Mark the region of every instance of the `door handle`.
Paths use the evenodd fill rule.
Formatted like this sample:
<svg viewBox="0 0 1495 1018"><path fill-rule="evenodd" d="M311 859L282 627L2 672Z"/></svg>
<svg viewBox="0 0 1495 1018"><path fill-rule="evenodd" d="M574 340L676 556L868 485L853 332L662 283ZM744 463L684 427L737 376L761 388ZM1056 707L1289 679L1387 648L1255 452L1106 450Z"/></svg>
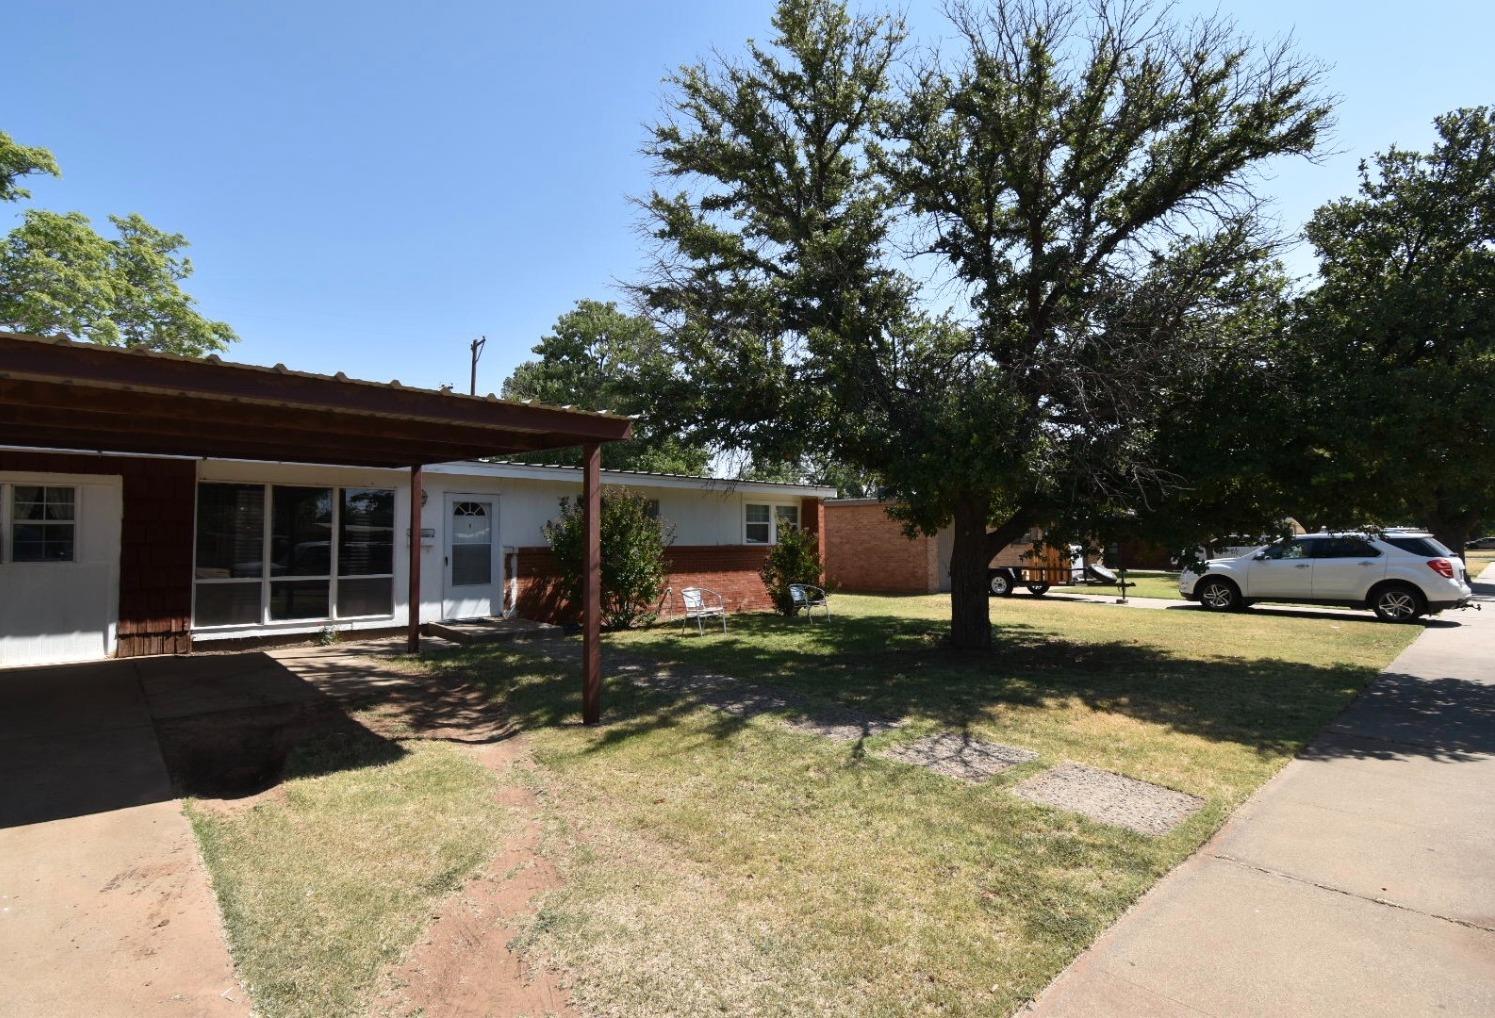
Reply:
<svg viewBox="0 0 1495 1018"><path fill-rule="evenodd" d="M1306 563L1294 565L1294 568L1299 569L1303 569L1310 568L1312 564Z"/></svg>

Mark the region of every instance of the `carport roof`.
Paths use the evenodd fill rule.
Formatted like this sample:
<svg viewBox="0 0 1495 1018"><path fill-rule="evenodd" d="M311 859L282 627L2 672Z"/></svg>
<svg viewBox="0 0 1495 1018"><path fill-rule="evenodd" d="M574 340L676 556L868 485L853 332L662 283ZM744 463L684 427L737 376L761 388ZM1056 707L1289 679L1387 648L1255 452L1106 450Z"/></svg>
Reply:
<svg viewBox="0 0 1495 1018"><path fill-rule="evenodd" d="M0 332L0 445L391 467L404 467L522 453L630 438L631 421L622 416L423 389L311 373L225 362L213 356L204 360Z"/></svg>

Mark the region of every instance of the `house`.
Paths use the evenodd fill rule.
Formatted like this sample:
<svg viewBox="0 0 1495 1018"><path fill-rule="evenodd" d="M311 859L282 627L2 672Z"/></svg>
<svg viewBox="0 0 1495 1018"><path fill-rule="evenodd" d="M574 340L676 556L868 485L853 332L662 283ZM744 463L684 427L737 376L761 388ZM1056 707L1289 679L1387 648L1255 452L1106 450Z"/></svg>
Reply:
<svg viewBox="0 0 1495 1018"><path fill-rule="evenodd" d="M910 538L905 534L901 523L888 515L889 503L876 498L835 499L824 504L825 523L822 535L823 559L828 584L837 589L854 592L917 594L948 592L951 587L949 567L953 545L953 527L948 525L933 536L920 535ZM1034 543L1042 538L1042 531L1036 528L1002 550L989 564L996 566L1016 566L1028 562ZM1062 553L1047 553L1041 564L1063 567Z"/></svg>
<svg viewBox="0 0 1495 1018"><path fill-rule="evenodd" d="M606 484L625 484L653 500L676 534L667 560L672 584L713 586L738 610L769 607L757 569L784 527L821 528L821 502L833 489L612 471L483 461L473 457L585 445L627 436L627 419L381 384L0 334L0 665L13 666L189 651L238 639L405 627L416 645L421 622L495 615L516 604L520 613L553 618L567 608L556 597L543 529L563 497L582 499Z"/></svg>

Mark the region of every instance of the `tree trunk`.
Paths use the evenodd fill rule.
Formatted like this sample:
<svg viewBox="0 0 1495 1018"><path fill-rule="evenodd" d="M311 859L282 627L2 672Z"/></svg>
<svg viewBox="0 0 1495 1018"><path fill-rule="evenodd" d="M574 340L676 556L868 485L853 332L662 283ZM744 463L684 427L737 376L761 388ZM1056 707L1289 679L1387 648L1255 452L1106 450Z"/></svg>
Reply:
<svg viewBox="0 0 1495 1018"><path fill-rule="evenodd" d="M950 566L951 580L951 618L950 639L952 647L965 650L988 650L991 646L991 634L987 569L990 559L987 537L988 503L984 498L973 497L957 502L954 512L953 541Z"/></svg>

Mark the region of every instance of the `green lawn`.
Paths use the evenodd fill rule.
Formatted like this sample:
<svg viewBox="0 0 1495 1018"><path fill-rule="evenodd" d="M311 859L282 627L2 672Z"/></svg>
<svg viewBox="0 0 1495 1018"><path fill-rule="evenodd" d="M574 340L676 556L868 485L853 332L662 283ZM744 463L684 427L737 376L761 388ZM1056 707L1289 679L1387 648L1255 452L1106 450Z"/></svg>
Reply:
<svg viewBox="0 0 1495 1018"><path fill-rule="evenodd" d="M999 644L991 655L958 655L941 647L947 599L839 596L830 623L737 615L727 636L680 635L670 626L609 637L611 652L718 671L795 690L803 696L909 720L904 730L855 743L835 742L766 719L728 716L669 691L609 681L604 727L580 728L574 668L505 649L472 649L432 662L432 667L488 682L530 732L552 855L565 879L529 926L525 949L566 966L584 1011L595 1016L1009 1014L1039 989L1162 874L1192 851L1417 633L1417 629L1335 619L1146 611L1018 597L993 601ZM1009 793L1013 783L1068 759L1202 795L1205 808L1168 836L1153 839L1027 803ZM876 756L885 745L949 727L1036 751L1041 758L982 784L966 784Z"/></svg>

